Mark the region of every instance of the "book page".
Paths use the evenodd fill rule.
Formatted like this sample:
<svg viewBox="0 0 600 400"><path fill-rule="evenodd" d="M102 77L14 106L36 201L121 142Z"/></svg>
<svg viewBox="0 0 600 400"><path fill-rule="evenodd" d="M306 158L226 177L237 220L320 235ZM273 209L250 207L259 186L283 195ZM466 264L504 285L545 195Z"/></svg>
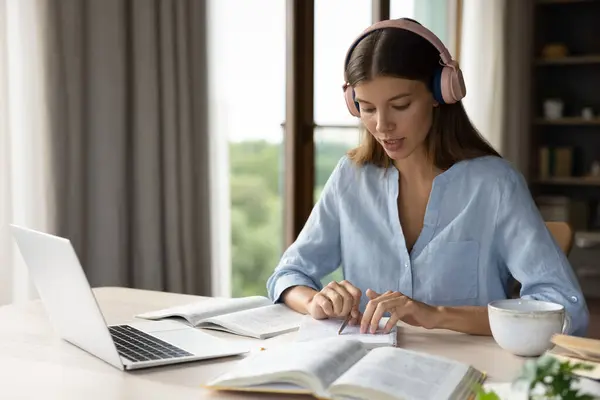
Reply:
<svg viewBox="0 0 600 400"><path fill-rule="evenodd" d="M345 394L358 393L357 387L369 390L374 389L383 394L382 398L400 398L408 400L448 399L460 384L462 379L470 369L468 365L408 350L388 347L373 350L346 373L336 381L330 390L332 394Z"/></svg>
<svg viewBox="0 0 600 400"><path fill-rule="evenodd" d="M258 308L240 311L210 318L201 322L196 326L213 329L217 329L221 326L234 333L265 339L277 335L292 331L297 330L300 325L303 315L291 309L283 304L272 304L267 306ZM210 325L216 323L217 327Z"/></svg>
<svg viewBox="0 0 600 400"><path fill-rule="evenodd" d="M207 386L228 387L226 386L246 387L269 383L293 383L297 385L306 387L308 381L312 382L310 389L316 393L325 397L327 388L331 383L365 355L367 351L360 342L325 339L311 342L293 342L288 345L274 348L252 354L237 363L232 369L211 382Z"/></svg>
<svg viewBox="0 0 600 400"><path fill-rule="evenodd" d="M197 325L199 321L211 317L233 312L271 305L272 303L268 298L261 296L250 296L239 298L210 298L205 300L173 307L145 313L137 315L138 318L151 319L160 319L170 317L179 317L184 318L193 326Z"/></svg>
<svg viewBox="0 0 600 400"><path fill-rule="evenodd" d="M379 325L379 329L374 334L368 333L361 334L359 325L357 326L347 325L339 336L338 332L344 320L334 319L315 320L312 316L307 315L303 317L296 339L298 341L309 341L328 337L335 338L339 340L358 340L365 344L368 349L383 346L395 346L397 341L397 335L398 329L396 325L389 333L385 334L383 330L387 322L388 318L382 318Z"/></svg>

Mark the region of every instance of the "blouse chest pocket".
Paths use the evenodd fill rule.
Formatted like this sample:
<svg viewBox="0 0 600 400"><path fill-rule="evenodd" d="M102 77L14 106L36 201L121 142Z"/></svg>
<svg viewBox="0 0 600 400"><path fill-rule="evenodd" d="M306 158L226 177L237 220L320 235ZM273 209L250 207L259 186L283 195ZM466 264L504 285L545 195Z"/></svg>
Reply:
<svg viewBox="0 0 600 400"><path fill-rule="evenodd" d="M478 298L478 277L479 243L476 241L460 241L458 242L444 242L437 245L431 249L430 265L428 269L429 275L428 279L431 300L440 305L460 305L462 301L474 299Z"/></svg>

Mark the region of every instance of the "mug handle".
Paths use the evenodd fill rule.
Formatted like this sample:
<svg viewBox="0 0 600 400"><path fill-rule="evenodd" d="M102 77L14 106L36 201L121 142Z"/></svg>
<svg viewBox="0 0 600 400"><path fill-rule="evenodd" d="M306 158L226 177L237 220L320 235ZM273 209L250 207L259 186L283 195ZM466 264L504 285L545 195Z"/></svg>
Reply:
<svg viewBox="0 0 600 400"><path fill-rule="evenodd" d="M564 320L562 330L562 334L569 334L571 326L571 320L568 314L565 312L564 316Z"/></svg>

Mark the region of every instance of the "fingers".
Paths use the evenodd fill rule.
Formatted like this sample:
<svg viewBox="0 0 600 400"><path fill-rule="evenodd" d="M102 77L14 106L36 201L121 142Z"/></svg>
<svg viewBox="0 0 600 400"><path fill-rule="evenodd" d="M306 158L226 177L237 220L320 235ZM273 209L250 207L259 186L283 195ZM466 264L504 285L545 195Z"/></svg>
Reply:
<svg viewBox="0 0 600 400"><path fill-rule="evenodd" d="M379 326L379 323L385 312L391 311L398 306L395 299L400 299L404 297L401 293L397 292L388 291L381 295L375 296L376 292L369 290L367 292L369 297L373 296L374 298L367 304L365 311L361 320L361 326L360 330L362 334L368 331L374 334Z"/></svg>
<svg viewBox="0 0 600 400"><path fill-rule="evenodd" d="M366 333L370 325L377 306L383 296L376 297L372 297L374 292L369 289L367 291L367 296L372 299L368 303L366 307L362 317L361 322L360 333Z"/></svg>
<svg viewBox="0 0 600 400"><path fill-rule="evenodd" d="M344 300L342 296L335 290L328 286L324 288L321 292L330 302L332 306L332 316L336 316L341 314L342 309Z"/></svg>
<svg viewBox="0 0 600 400"><path fill-rule="evenodd" d="M359 311L357 315L357 316L351 318L349 322L349 325L353 326L357 326L361 323L362 315Z"/></svg>
<svg viewBox="0 0 600 400"><path fill-rule="evenodd" d="M326 317L330 317L334 315L334 308L332 303L330 299L321 292L318 292L312 300L315 306L319 308ZM318 310L313 316L321 314Z"/></svg>
<svg viewBox="0 0 600 400"><path fill-rule="evenodd" d="M340 282L340 286L344 288L351 296L353 301L351 307L351 312L353 317L356 318L360 315L359 307L362 294L361 290L356 287L349 282L345 280Z"/></svg>
<svg viewBox="0 0 600 400"><path fill-rule="evenodd" d="M399 313L395 312L391 313L390 317L387 322L383 330L384 333L389 333L397 323L400 319Z"/></svg>
<svg viewBox="0 0 600 400"><path fill-rule="evenodd" d="M356 300L356 294L358 291L358 301L360 301L360 291L348 282L347 281L343 281L339 283L335 282L333 286L334 286L335 290L343 296L344 302L340 316L346 316L351 313L354 306L359 304Z"/></svg>
<svg viewBox="0 0 600 400"><path fill-rule="evenodd" d="M371 300L373 300L382 295L370 289L367 289L366 293L367 297ZM388 292L390 292L389 290Z"/></svg>
<svg viewBox="0 0 600 400"><path fill-rule="evenodd" d="M375 333L379 327L379 323L381 319L387 311L391 311L396 305L397 297L386 296L386 298L378 303L373 314L370 324L370 333Z"/></svg>
<svg viewBox="0 0 600 400"><path fill-rule="evenodd" d="M330 282L321 292L330 299L333 305L334 313L337 316L345 316L349 314L352 306L353 301L352 297L345 288L340 285L336 282Z"/></svg>
<svg viewBox="0 0 600 400"><path fill-rule="evenodd" d="M347 281L336 282L334 281L329 283L321 292L330 300L333 307L333 314L336 316L346 316L351 313L354 318L358 317L360 300L362 292L357 288Z"/></svg>
<svg viewBox="0 0 600 400"><path fill-rule="evenodd" d="M370 289L366 290L366 295L370 300L365 311L362 315L359 310L362 291L344 279L342 282L331 282L317 294L312 301L314 309L313 315L318 315L322 318L343 317L351 315L350 325L360 325L360 329L362 333L370 332L374 333L377 331L381 319L386 312L391 312L399 305L395 299L405 297L400 293L389 290L382 294L376 292ZM387 332L391 329L401 317L397 315L386 324Z"/></svg>

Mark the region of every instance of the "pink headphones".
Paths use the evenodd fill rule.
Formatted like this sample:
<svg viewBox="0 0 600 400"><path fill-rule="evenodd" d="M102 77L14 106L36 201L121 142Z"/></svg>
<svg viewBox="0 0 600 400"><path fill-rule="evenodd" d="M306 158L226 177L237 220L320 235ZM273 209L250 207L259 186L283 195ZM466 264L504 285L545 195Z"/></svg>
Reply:
<svg viewBox="0 0 600 400"><path fill-rule="evenodd" d="M379 21L368 28L359 35L354 41L348 50L346 55L344 67L345 82L343 86L345 101L350 112L353 116L360 117L359 106L354 100L354 89L349 85L345 70L353 50L360 41L371 32L375 30L387 28L405 29L419 35L429 41L440 53L440 70L434 77L432 87L434 98L439 102L443 104L451 104L459 101L466 96L466 90L462 74L457 62L453 60L448 50L435 34L421 25L408 19L400 18L401 19Z"/></svg>

